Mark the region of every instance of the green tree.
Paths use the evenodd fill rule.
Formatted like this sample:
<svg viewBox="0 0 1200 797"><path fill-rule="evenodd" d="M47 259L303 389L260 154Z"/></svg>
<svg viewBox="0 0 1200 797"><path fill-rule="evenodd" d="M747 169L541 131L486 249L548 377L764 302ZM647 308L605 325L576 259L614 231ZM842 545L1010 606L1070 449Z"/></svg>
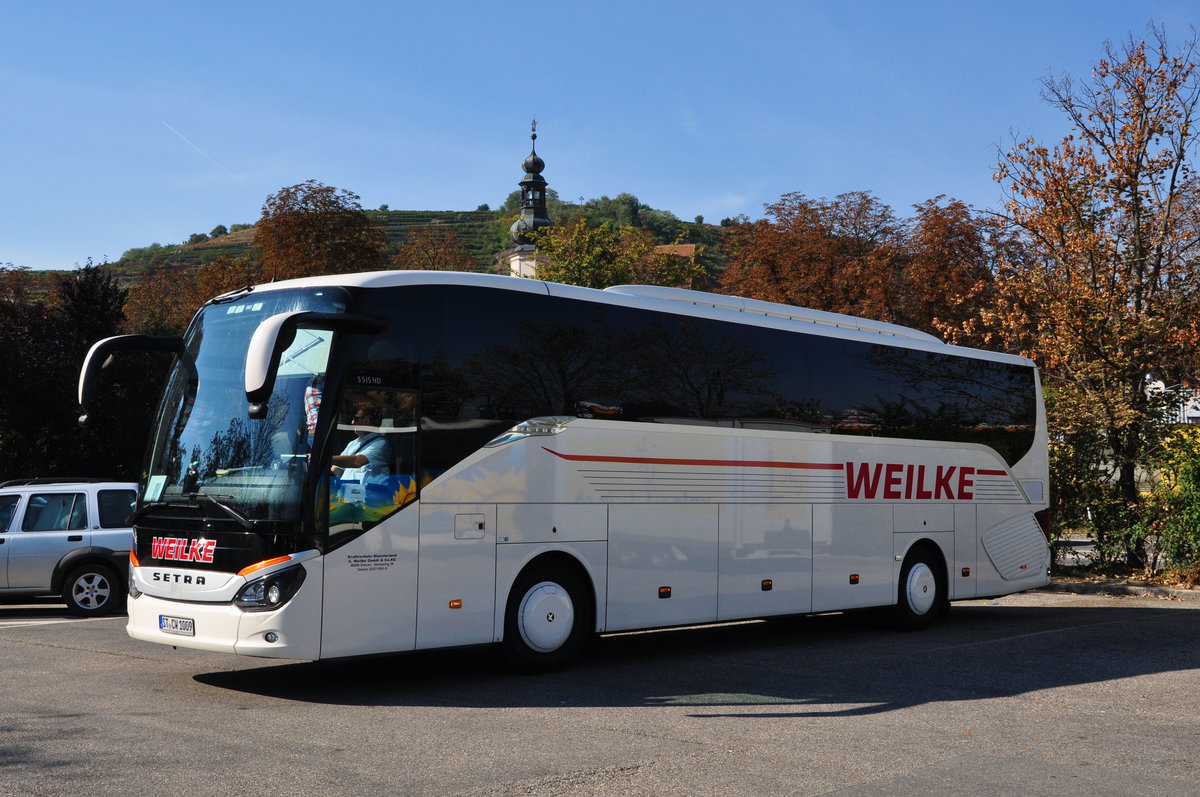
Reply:
<svg viewBox="0 0 1200 797"><path fill-rule="evenodd" d="M263 275L268 280L375 270L384 267L387 236L382 226L363 211L356 194L310 180L283 189L267 198L255 231L254 246L262 252Z"/></svg>
<svg viewBox="0 0 1200 797"><path fill-rule="evenodd" d="M162 372L149 359L121 358L105 369L106 388L100 404L99 422L85 430L77 426L78 407L75 389L84 354L95 340L117 334L124 317L125 294L108 267L89 264L57 280L49 296L35 299L20 285L17 290L27 297L7 305L0 317L0 367L7 377L0 381L0 478L91 475L136 480ZM20 275L5 274L19 282Z"/></svg>
<svg viewBox="0 0 1200 797"><path fill-rule="evenodd" d="M680 257L659 248L647 232L630 227L622 227L614 231L607 226L593 227L583 217L570 226L558 225L541 229L534 235L539 251L538 279L601 289L615 285L631 283L681 287L689 287L704 276L704 268L693 258Z"/></svg>

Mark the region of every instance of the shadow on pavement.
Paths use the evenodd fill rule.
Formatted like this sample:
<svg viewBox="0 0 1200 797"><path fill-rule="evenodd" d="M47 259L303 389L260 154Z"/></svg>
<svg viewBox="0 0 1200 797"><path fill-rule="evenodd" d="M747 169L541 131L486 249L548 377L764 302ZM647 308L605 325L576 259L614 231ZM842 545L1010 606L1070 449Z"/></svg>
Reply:
<svg viewBox="0 0 1200 797"><path fill-rule="evenodd" d="M1200 625L1191 611L1137 607L1016 607L976 604L955 607L945 622L926 632L906 633L883 629L872 614L824 615L597 638L573 668L549 675L523 676L508 673L492 649L462 649L324 662L285 664L196 675L195 680L208 686L287 700L344 705L502 707L693 706L697 716L760 717L850 716L891 711L923 703L1003 697L1061 686L1200 667Z"/></svg>

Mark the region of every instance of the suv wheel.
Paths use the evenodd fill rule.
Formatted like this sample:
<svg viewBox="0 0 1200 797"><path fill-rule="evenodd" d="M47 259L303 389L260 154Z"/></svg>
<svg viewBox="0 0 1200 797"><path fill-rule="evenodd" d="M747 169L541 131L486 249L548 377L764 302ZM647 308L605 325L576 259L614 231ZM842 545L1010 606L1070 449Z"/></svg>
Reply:
<svg viewBox="0 0 1200 797"><path fill-rule="evenodd" d="M104 615L116 611L123 595L123 585L111 568L103 564L87 564L74 569L68 576L63 585L63 597L70 612L76 615L87 617Z"/></svg>

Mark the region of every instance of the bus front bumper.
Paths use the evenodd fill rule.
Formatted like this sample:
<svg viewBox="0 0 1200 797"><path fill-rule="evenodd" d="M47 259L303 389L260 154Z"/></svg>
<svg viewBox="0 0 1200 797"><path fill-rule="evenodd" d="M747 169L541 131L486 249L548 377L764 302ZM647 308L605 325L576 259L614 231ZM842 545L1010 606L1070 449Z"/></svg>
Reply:
<svg viewBox="0 0 1200 797"><path fill-rule="evenodd" d="M215 603L167 600L144 593L127 599L128 621L126 628L128 635L134 639L185 648L260 657L312 660L320 658L320 591L301 588L295 597L279 609L261 612L247 612L228 602Z"/></svg>

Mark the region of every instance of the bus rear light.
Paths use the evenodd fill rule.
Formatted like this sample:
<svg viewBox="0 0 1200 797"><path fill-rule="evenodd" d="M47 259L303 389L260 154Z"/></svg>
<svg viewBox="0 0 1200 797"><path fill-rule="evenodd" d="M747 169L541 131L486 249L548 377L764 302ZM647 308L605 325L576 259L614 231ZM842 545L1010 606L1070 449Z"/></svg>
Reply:
<svg viewBox="0 0 1200 797"><path fill-rule="evenodd" d="M278 564L286 562L291 560L291 556L287 555L261 561L248 566L238 571L237 575L241 576L245 576L262 569Z"/></svg>

